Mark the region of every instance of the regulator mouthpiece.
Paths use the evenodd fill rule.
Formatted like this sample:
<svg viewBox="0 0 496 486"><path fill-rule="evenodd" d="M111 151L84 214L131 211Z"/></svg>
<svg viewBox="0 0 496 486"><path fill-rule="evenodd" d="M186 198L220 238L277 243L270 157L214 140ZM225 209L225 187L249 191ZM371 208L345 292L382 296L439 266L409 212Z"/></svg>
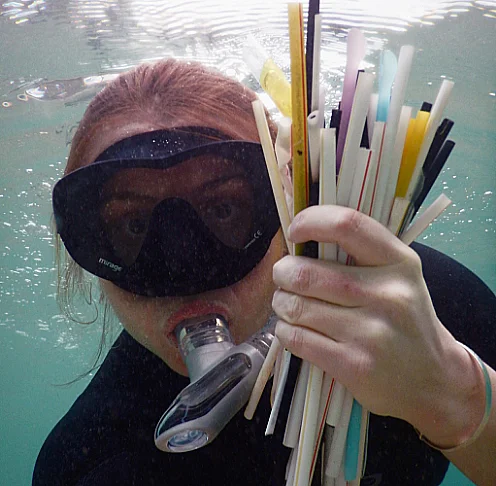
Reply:
<svg viewBox="0 0 496 486"><path fill-rule="evenodd" d="M185 452L201 448L213 440L248 400L260 369L273 339L275 319L270 319L268 324L246 342L235 346L230 335L227 323L220 315L211 315L182 322L175 330L181 352L188 369L191 382L176 398L157 424L155 432L155 444L161 450L168 452Z"/></svg>

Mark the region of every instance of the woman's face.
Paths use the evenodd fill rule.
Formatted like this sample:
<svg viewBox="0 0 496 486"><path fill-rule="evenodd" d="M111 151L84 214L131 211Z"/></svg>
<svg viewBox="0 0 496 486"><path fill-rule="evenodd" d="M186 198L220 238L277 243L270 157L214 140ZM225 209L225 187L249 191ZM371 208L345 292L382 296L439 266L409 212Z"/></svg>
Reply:
<svg viewBox="0 0 496 486"><path fill-rule="evenodd" d="M117 287L109 281L100 279L102 289L124 327L135 339L167 363L174 371L186 375L187 371L181 357L174 334L175 327L185 319L215 313L223 315L229 323L230 330L235 342L242 342L264 325L271 312L272 295L275 289L272 279L272 266L283 254L284 250L282 237L279 231L273 239L268 251L260 263L244 278L230 287L209 291L201 294L184 297L167 297L153 298L136 295ZM195 195L202 191L204 186L211 183L213 170L198 170L202 161L200 157L193 172L186 166L177 170L190 170L191 174L179 174L174 185L155 179L148 182L142 180L135 187L149 200L151 196L161 199L187 193L191 203L195 205ZM110 120L92 145L86 160L93 160L104 150L114 143L130 136L160 128L147 123L129 122L124 118ZM220 130L240 140L254 140L253 121L238 121L235 129L226 122L219 120L220 122L208 124L210 128ZM224 194L230 192L240 194L248 201L251 196L235 171L231 167L231 183L223 185L220 189ZM117 191L130 185L124 172L116 182L112 190ZM198 125L198 120L183 119L166 128ZM221 160L212 166L209 160L209 168L218 166L219 170L226 170ZM118 208L111 208L110 214L118 214ZM222 224L222 218L219 223L215 220L212 224ZM239 218L247 218L245 214L240 214Z"/></svg>

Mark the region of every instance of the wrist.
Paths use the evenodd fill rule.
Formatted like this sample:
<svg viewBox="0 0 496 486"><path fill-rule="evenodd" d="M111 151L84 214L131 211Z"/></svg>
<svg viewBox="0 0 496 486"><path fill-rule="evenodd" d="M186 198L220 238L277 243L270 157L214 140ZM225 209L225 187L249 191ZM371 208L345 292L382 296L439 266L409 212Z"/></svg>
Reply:
<svg viewBox="0 0 496 486"><path fill-rule="evenodd" d="M476 434L485 414L486 395L485 378L481 367L473 356L460 343L454 342L454 346L450 346L443 360L443 371L440 375L442 379L438 392L426 409L427 413L417 428L421 438L434 447L445 450L457 447L469 440Z"/></svg>

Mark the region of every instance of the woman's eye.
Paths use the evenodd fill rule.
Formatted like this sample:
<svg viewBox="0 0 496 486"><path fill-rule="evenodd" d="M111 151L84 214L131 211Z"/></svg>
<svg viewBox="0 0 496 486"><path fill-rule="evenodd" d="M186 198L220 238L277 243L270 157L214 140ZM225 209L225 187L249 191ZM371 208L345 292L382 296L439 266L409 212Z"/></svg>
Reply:
<svg viewBox="0 0 496 486"><path fill-rule="evenodd" d="M127 232L134 236L139 236L145 233L147 229L147 222L145 219L141 218L131 218L133 219L129 219L126 223L126 228Z"/></svg>
<svg viewBox="0 0 496 486"><path fill-rule="evenodd" d="M216 205L210 208L209 207L208 213L209 211L210 215L220 220L225 220L232 216L233 210L233 206L227 203L223 203L223 204Z"/></svg>

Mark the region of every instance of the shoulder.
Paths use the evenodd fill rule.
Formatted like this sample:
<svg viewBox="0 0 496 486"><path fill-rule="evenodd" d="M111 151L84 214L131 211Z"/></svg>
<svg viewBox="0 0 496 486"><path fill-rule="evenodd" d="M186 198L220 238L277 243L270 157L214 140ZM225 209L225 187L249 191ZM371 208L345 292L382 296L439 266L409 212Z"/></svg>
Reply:
<svg viewBox="0 0 496 486"><path fill-rule="evenodd" d="M85 484L86 478L117 463L121 464L120 469L130 462L130 457L139 456L143 449L151 449L148 438L152 437L157 418L161 415L174 396L175 392L183 387L182 378L175 374L158 358L135 341L127 332L123 331L112 347L95 376L67 413L55 426L45 441L38 455L33 475L33 485L58 485Z"/></svg>

